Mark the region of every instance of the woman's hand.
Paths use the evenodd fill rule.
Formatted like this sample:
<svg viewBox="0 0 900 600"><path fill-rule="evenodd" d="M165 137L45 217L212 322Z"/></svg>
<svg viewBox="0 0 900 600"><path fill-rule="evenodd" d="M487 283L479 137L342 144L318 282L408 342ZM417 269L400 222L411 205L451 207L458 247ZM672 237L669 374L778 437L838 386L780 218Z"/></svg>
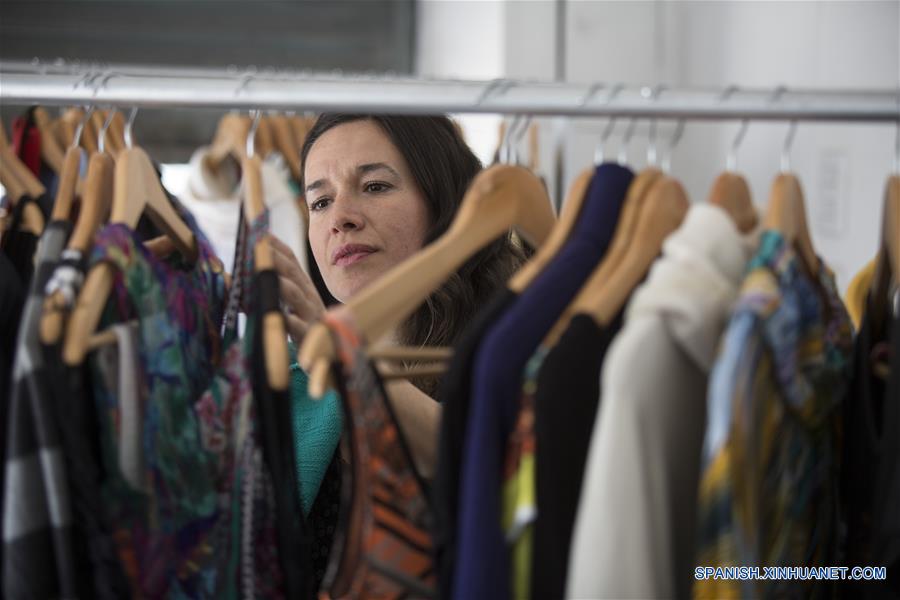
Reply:
<svg viewBox="0 0 900 600"><path fill-rule="evenodd" d="M281 300L284 307L288 332L296 344L301 343L309 327L320 318L325 311L325 307L314 285L308 275L302 268L291 249L271 234L270 236L275 262L275 268L278 274Z"/></svg>

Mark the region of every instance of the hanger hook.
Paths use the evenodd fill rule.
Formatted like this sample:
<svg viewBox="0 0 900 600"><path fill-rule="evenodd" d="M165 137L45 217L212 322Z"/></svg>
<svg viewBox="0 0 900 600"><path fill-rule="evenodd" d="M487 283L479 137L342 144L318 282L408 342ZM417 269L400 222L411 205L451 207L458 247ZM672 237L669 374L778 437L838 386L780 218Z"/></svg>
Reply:
<svg viewBox="0 0 900 600"><path fill-rule="evenodd" d="M133 127L138 111L138 107L132 107L127 120L124 131L124 139L126 147L129 149L133 148L133 134L132 136Z"/></svg>
<svg viewBox="0 0 900 600"><path fill-rule="evenodd" d="M612 133L617 117L612 116L606 126L602 134L594 154L594 165L602 164L604 160L604 147ZM608 107L616 97L624 88L624 84L618 83L612 87L605 103Z"/></svg>
<svg viewBox="0 0 900 600"><path fill-rule="evenodd" d="M796 131L797 123L796 119L790 121L788 132L783 145L780 160L781 173L786 173L790 171L790 151ZM778 102L787 90L786 86L781 85L776 88L773 94L772 103Z"/></svg>
<svg viewBox="0 0 900 600"><path fill-rule="evenodd" d="M488 83L481 92L476 100L476 106L480 106L492 95L496 93L501 95L506 93L514 84L514 82L503 78L495 78Z"/></svg>
<svg viewBox="0 0 900 600"><path fill-rule="evenodd" d="M238 97L248 86L252 80L256 78L256 67L250 67L242 76L238 86L237 87L234 92L234 98Z"/></svg>
<svg viewBox="0 0 900 600"><path fill-rule="evenodd" d="M520 114L516 114L505 129L502 137L498 154L498 159L501 164L509 164L511 161L510 143L511 135L517 126L522 117Z"/></svg>
<svg viewBox="0 0 900 600"><path fill-rule="evenodd" d="M730 147L726 157L726 171L731 172L735 172L737 168L737 151L745 136L749 126L749 119L742 119L740 127ZM731 85L725 89L721 98L721 103L727 101L733 94L739 90L739 86Z"/></svg>
<svg viewBox="0 0 900 600"><path fill-rule="evenodd" d="M600 91L605 87L605 83L594 83L589 87L584 96L580 99L579 104L580 108L586 106L589 101Z"/></svg>
<svg viewBox="0 0 900 600"><path fill-rule="evenodd" d="M527 132L532 119L532 115L525 115L520 121L520 125L515 134L515 137L512 146L512 156L513 154L512 163L518 165L519 163L519 148L523 139Z"/></svg>
<svg viewBox="0 0 900 600"><path fill-rule="evenodd" d="M92 87L93 97L96 98L100 90L104 87L106 83L112 75L111 69L106 69L102 72L97 74L91 81Z"/></svg>
<svg viewBox="0 0 900 600"><path fill-rule="evenodd" d="M99 153L105 153L105 141L107 133L113 118L117 110L114 106L108 109L108 113L99 133L98 146Z"/></svg>
<svg viewBox="0 0 900 600"><path fill-rule="evenodd" d="M90 105L85 107L83 116L76 128L71 147L76 149L80 144L80 142L84 129L94 110L94 106Z"/></svg>
<svg viewBox="0 0 900 600"><path fill-rule="evenodd" d="M665 173L669 173L671 166L671 159L675 148L681 139L685 128L685 119L680 119L677 123L676 128L669 146L668 151L664 157L662 163L662 169Z"/></svg>
<svg viewBox="0 0 900 600"><path fill-rule="evenodd" d="M900 175L900 118L899 118L895 125L895 142L894 165L894 171L896 175Z"/></svg>
<svg viewBox="0 0 900 600"><path fill-rule="evenodd" d="M649 143L647 151L647 163L652 166L657 164L657 129L658 119L654 118L650 120L649 135ZM652 103L656 103L663 90L666 88L665 84L659 84L649 90L649 98ZM647 94L648 88L644 88L643 93Z"/></svg>
<svg viewBox="0 0 900 600"><path fill-rule="evenodd" d="M618 163L621 165L625 165L628 160L628 146L632 138L636 128L637 120L635 117L630 118L629 123L624 134L618 157Z"/></svg>
<svg viewBox="0 0 900 600"><path fill-rule="evenodd" d="M792 120L784 143L780 160L782 173L786 173L790 171L791 167L790 158L790 151L797 128L797 120Z"/></svg>
<svg viewBox="0 0 900 600"><path fill-rule="evenodd" d="M252 120L250 129L248 133L246 151L246 152L248 158L255 156L255 138L261 118L262 111L257 109L258 110L251 110L250 113Z"/></svg>
<svg viewBox="0 0 900 600"><path fill-rule="evenodd" d="M898 89L898 94L897 98L898 110L897 120L895 124L895 132L894 173L900 177L900 89Z"/></svg>

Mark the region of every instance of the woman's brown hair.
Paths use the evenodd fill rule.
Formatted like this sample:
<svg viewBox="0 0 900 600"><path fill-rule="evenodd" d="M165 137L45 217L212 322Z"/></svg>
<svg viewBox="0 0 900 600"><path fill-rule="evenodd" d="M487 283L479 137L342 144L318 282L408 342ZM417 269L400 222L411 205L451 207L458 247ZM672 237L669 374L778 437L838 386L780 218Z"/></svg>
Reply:
<svg viewBox="0 0 900 600"><path fill-rule="evenodd" d="M324 114L319 117L306 138L301 155L304 170L309 151L321 135L335 126L354 121L368 119L379 125L404 157L428 204L431 224L424 243L429 244L447 231L471 182L483 166L464 141L457 126L447 116L415 116L336 114ZM399 328L400 343L413 346L452 346L458 339L465 326L494 293L503 287L508 279L526 259L525 251L509 236L503 236L473 256L437 290ZM437 380L412 381L425 392L433 395Z"/></svg>

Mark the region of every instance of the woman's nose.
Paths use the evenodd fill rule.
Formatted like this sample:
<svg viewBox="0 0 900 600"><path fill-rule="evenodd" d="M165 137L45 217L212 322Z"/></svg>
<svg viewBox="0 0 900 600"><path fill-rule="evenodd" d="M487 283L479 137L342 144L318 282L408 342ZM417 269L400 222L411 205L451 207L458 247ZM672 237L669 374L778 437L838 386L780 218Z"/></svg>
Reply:
<svg viewBox="0 0 900 600"><path fill-rule="evenodd" d="M364 220L360 212L354 209L351 201L345 200L336 200L334 204L334 210L332 213L332 229L333 233L337 233L355 230L362 229L364 225Z"/></svg>

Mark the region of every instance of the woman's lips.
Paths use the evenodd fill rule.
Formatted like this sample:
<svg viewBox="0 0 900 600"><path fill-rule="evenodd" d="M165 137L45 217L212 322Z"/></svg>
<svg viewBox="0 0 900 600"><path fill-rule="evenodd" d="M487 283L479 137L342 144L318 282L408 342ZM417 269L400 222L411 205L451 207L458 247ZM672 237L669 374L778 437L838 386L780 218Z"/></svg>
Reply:
<svg viewBox="0 0 900 600"><path fill-rule="evenodd" d="M333 254L332 263L337 266L349 266L358 263L378 250L371 246L359 244L348 244L337 249Z"/></svg>

